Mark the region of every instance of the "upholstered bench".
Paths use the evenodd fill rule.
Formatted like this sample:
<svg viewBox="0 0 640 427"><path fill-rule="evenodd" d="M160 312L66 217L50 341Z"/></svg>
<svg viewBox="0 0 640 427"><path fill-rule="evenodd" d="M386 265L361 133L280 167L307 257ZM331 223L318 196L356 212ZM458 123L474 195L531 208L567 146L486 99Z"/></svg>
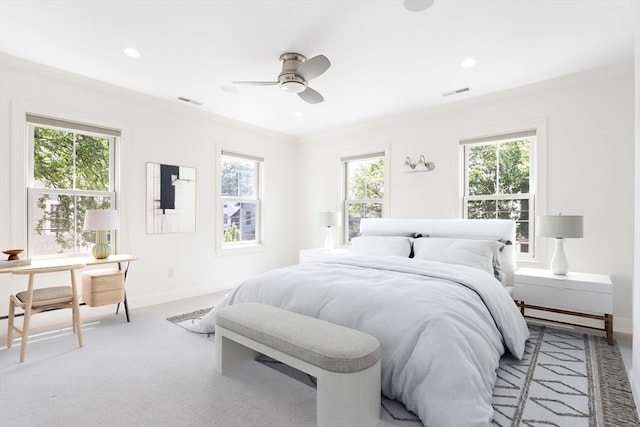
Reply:
<svg viewBox="0 0 640 427"><path fill-rule="evenodd" d="M317 381L317 427L347 426L352 427L370 427L378 424L380 411L380 342L374 337L362 332L264 304L244 303L221 308L217 311L215 336L216 358L215 363L217 371L224 374L238 365L254 359L263 354L315 377Z"/></svg>

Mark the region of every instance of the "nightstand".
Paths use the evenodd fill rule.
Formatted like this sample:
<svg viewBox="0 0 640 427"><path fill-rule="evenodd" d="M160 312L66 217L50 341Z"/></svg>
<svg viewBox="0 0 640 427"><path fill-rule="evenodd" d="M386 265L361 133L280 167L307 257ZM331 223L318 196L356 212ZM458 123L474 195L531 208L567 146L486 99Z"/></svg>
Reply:
<svg viewBox="0 0 640 427"><path fill-rule="evenodd" d="M299 251L299 263L301 264L306 262L317 261L323 260L329 257L343 255L350 251L347 249L336 249L329 251L327 251L322 248L316 248L312 249L304 249Z"/></svg>
<svg viewBox="0 0 640 427"><path fill-rule="evenodd" d="M613 285L608 275L571 272L566 275L554 275L549 270L522 268L516 271L514 278L514 298L524 317L526 308L604 321L604 328L593 328L605 331L609 344L613 345ZM579 326L574 323L564 322L558 322Z"/></svg>

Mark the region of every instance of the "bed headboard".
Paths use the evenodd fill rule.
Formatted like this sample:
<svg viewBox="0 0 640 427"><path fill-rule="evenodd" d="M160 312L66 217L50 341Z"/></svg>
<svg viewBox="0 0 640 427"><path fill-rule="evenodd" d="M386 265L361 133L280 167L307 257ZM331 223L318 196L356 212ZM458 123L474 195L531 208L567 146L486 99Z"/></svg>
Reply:
<svg viewBox="0 0 640 427"><path fill-rule="evenodd" d="M515 258L515 221L504 219L433 219L411 218L404 219L400 218L366 218L361 220L360 227L360 234L364 236L369 235L402 236L413 236L417 233L431 237L445 237L496 240L505 240L513 243L505 246L502 251L502 266L505 277L504 284L512 287L516 264Z"/></svg>

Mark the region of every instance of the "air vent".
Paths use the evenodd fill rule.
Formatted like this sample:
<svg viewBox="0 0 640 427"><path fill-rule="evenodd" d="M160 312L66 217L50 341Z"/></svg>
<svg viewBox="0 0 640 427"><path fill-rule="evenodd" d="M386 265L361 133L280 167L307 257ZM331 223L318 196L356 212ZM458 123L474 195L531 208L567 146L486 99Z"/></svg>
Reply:
<svg viewBox="0 0 640 427"><path fill-rule="evenodd" d="M204 104L201 102L190 99L183 97L178 97L177 99L185 102L200 106Z"/></svg>
<svg viewBox="0 0 640 427"><path fill-rule="evenodd" d="M449 96L466 92L470 90L468 87L467 88L463 88L459 89L449 92L443 93L442 96L445 97Z"/></svg>

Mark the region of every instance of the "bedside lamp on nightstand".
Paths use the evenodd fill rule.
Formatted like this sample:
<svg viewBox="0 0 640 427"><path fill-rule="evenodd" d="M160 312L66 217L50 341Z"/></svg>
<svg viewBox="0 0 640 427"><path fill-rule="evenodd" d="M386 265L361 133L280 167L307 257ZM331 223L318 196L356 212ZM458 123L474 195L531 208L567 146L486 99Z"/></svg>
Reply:
<svg viewBox="0 0 640 427"><path fill-rule="evenodd" d="M339 227L341 224L341 216L340 212L319 212L319 222L321 226L326 227L326 234L324 246L324 251L330 251L334 250L334 243L332 233L333 235L332 227Z"/></svg>
<svg viewBox="0 0 640 427"><path fill-rule="evenodd" d="M540 216L538 218L537 236L544 237L554 237L555 244L553 257L551 263L551 270L553 274L560 275L566 275L568 272L568 262L564 252L563 243L564 238L583 238L583 216L571 215L563 215L559 213L558 215Z"/></svg>

